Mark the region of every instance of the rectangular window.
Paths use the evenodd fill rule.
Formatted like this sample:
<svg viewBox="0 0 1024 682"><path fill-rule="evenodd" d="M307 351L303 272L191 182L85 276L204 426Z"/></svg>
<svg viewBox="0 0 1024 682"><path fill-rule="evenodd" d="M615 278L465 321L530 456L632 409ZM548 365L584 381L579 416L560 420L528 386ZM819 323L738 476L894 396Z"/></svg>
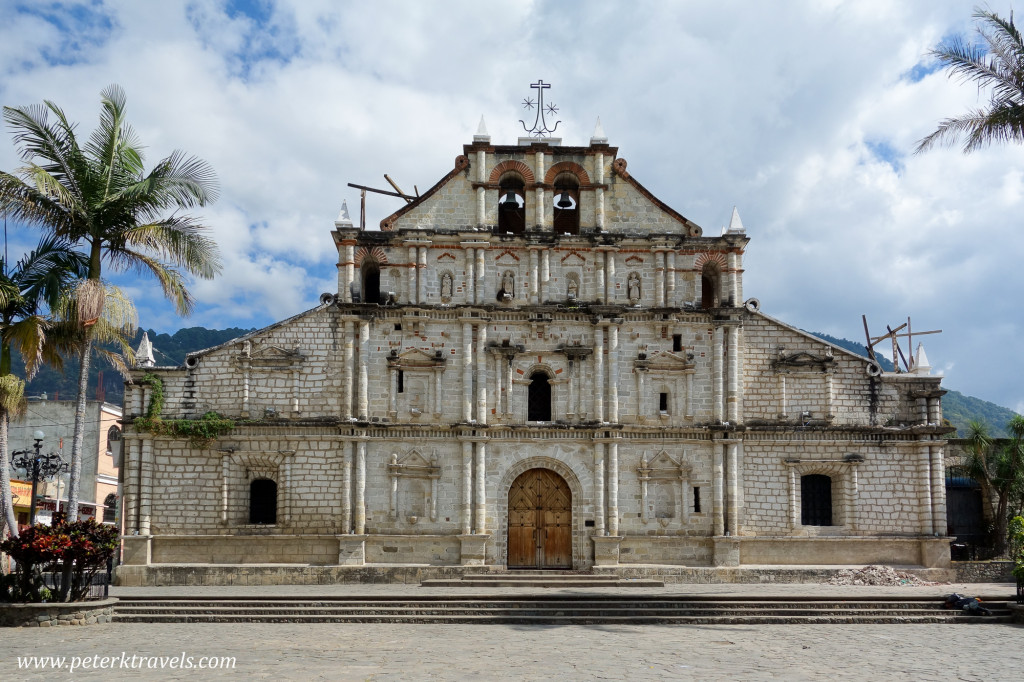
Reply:
<svg viewBox="0 0 1024 682"><path fill-rule="evenodd" d="M680 352L682 349L682 334L674 334L672 338L673 344L672 348L673 352Z"/></svg>
<svg viewBox="0 0 1024 682"><path fill-rule="evenodd" d="M397 391L399 394L404 393L404 374L403 370L398 370L397 377Z"/></svg>
<svg viewBox="0 0 1024 682"><path fill-rule="evenodd" d="M701 490L699 486L695 486L693 489L693 509L694 513L701 513L701 501L700 492Z"/></svg>
<svg viewBox="0 0 1024 682"><path fill-rule="evenodd" d="M394 329L397 333L397 331L402 331L402 325L401 323L397 323L394 325Z"/></svg>
<svg viewBox="0 0 1024 682"><path fill-rule="evenodd" d="M668 413L668 393L662 391L659 395L659 411L663 413Z"/></svg>

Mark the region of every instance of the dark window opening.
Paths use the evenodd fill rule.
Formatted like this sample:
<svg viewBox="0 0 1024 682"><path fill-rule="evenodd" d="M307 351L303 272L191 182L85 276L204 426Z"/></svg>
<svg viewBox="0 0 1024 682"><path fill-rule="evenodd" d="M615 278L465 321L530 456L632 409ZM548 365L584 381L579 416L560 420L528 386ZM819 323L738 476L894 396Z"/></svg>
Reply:
<svg viewBox="0 0 1024 682"><path fill-rule="evenodd" d="M801 476L801 524L807 526L832 526L832 478L826 475L814 474Z"/></svg>
<svg viewBox="0 0 1024 682"><path fill-rule="evenodd" d="M116 494L112 493L107 495L104 501L103 523L114 523L116 520L116 513L117 499Z"/></svg>
<svg viewBox="0 0 1024 682"><path fill-rule="evenodd" d="M397 393L404 393L404 370L398 370L397 375Z"/></svg>
<svg viewBox="0 0 1024 682"><path fill-rule="evenodd" d="M562 173L556 177L554 184L553 223L553 229L556 234L579 234L579 187L577 178L570 173Z"/></svg>
<svg viewBox="0 0 1024 682"><path fill-rule="evenodd" d="M276 524L277 500L277 483L271 479L260 478L252 480L250 486L249 524L264 524L269 525Z"/></svg>
<svg viewBox="0 0 1024 682"><path fill-rule="evenodd" d="M674 334L672 338L672 348L673 352L682 352L682 334Z"/></svg>
<svg viewBox="0 0 1024 682"><path fill-rule="evenodd" d="M498 228L500 233L522 234L525 230L525 215L526 211L525 192L525 186L522 180L517 176L509 176L501 181L499 185Z"/></svg>
<svg viewBox="0 0 1024 682"><path fill-rule="evenodd" d="M362 295L361 300L365 303L380 303L380 271L376 264L372 263L367 263L363 267Z"/></svg>
<svg viewBox="0 0 1024 682"><path fill-rule="evenodd" d="M551 388L548 376L543 372L538 371L531 374L528 389L528 421L551 421L552 417L551 404Z"/></svg>
<svg viewBox="0 0 1024 682"><path fill-rule="evenodd" d="M693 487L693 509L694 513L701 513L701 499L700 492L701 490L699 486Z"/></svg>
<svg viewBox="0 0 1024 682"><path fill-rule="evenodd" d="M397 331L402 331L402 325L401 323L397 323L394 325L394 329L397 333Z"/></svg>
<svg viewBox="0 0 1024 682"><path fill-rule="evenodd" d="M659 395L659 411L663 413L668 413L668 392L661 392Z"/></svg>

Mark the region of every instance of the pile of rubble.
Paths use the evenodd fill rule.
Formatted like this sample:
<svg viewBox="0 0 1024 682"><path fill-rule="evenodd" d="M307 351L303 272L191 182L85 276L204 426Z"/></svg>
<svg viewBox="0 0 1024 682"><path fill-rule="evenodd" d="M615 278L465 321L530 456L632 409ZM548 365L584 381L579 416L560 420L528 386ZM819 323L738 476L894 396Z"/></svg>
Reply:
<svg viewBox="0 0 1024 682"><path fill-rule="evenodd" d="M936 583L924 580L912 574L894 569L890 567L874 565L869 565L859 569L848 569L840 570L828 580L826 584L835 585L895 586L906 585L932 585Z"/></svg>

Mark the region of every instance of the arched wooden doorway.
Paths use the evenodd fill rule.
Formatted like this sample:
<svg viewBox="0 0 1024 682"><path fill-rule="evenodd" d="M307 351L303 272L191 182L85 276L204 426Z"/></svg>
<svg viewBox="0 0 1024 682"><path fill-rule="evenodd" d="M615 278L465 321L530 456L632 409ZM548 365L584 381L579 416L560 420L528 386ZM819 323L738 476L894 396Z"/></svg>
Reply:
<svg viewBox="0 0 1024 682"><path fill-rule="evenodd" d="M508 568L560 569L572 568L572 549L571 518L572 496L568 485L562 477L549 469L537 468L526 471L515 479L509 491L508 509L509 513L507 563Z"/></svg>

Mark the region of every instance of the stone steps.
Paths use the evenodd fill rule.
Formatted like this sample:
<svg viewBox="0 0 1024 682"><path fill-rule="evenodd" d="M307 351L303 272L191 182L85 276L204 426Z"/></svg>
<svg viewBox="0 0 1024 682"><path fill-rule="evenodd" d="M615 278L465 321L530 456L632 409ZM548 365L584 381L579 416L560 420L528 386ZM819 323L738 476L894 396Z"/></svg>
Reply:
<svg viewBox="0 0 1024 682"><path fill-rule="evenodd" d="M985 604L993 611L993 617L970 617L958 611L943 610L938 599L863 600L847 601L832 599L701 599L576 595L570 597L546 598L527 596L520 598L487 597L361 598L124 598L115 606L114 622L199 622L388 623L637 624L927 623L1010 622L1009 610L999 602Z"/></svg>
<svg viewBox="0 0 1024 682"><path fill-rule="evenodd" d="M511 571L507 572L472 573L456 578L427 579L420 582L423 587L537 587L541 588L582 587L664 587L664 582L656 579L622 579L617 576L554 571Z"/></svg>

